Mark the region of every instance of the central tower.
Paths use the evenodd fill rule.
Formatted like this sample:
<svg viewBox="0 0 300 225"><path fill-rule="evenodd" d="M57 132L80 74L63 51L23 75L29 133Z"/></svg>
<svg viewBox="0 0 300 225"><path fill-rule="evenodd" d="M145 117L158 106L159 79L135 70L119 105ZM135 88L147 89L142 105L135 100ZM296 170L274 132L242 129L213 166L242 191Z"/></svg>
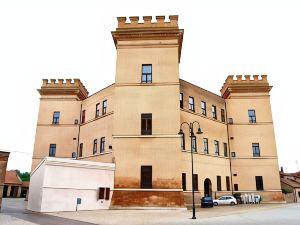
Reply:
<svg viewBox="0 0 300 225"><path fill-rule="evenodd" d="M131 23L126 23L126 17L118 17L118 28L112 34L117 51L115 87L113 134L114 157L116 162L115 183L112 206L165 206L182 207L184 203L181 184L180 143L178 132L180 125L179 86L179 64L182 44L183 32L178 26L178 16L169 16L170 21L166 22L164 16L156 16L156 22L152 22L152 16L143 16L143 22L139 24L139 16L129 17Z"/></svg>

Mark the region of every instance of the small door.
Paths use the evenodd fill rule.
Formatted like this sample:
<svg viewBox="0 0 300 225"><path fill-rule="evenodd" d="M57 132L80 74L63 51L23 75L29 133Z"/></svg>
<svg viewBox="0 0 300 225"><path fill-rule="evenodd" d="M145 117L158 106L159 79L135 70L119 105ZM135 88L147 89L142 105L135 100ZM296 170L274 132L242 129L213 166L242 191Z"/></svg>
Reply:
<svg viewBox="0 0 300 225"><path fill-rule="evenodd" d="M150 189L152 188L152 166L141 166L141 188Z"/></svg>

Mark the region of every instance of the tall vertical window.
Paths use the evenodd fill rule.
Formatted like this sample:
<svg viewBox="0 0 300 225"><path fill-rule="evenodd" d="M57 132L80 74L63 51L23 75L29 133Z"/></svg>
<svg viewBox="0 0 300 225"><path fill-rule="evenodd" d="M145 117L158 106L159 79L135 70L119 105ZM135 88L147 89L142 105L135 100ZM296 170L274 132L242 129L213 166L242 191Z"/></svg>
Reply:
<svg viewBox="0 0 300 225"><path fill-rule="evenodd" d="M103 153L105 150L105 137L102 137L100 140L100 153Z"/></svg>
<svg viewBox="0 0 300 225"><path fill-rule="evenodd" d="M204 152L206 154L210 153L209 152L208 143L208 139L207 138L203 138Z"/></svg>
<svg viewBox="0 0 300 225"><path fill-rule="evenodd" d="M184 132L181 136L181 150L185 150L185 135Z"/></svg>
<svg viewBox="0 0 300 225"><path fill-rule="evenodd" d="M83 143L80 143L79 148L79 157L82 157L83 153Z"/></svg>
<svg viewBox="0 0 300 225"><path fill-rule="evenodd" d="M152 83L152 64L143 64L142 67L142 83Z"/></svg>
<svg viewBox="0 0 300 225"><path fill-rule="evenodd" d="M230 191L230 177L228 176L226 176L226 190L229 191Z"/></svg>
<svg viewBox="0 0 300 225"><path fill-rule="evenodd" d="M263 177L261 176L255 176L256 184L256 190L260 191L258 190L264 190L263 183Z"/></svg>
<svg viewBox="0 0 300 225"><path fill-rule="evenodd" d="M104 100L102 104L102 115L106 114L107 108L107 100Z"/></svg>
<svg viewBox="0 0 300 225"><path fill-rule="evenodd" d="M152 114L146 113L148 114L141 114L141 135L152 135Z"/></svg>
<svg viewBox="0 0 300 225"><path fill-rule="evenodd" d="M194 102L194 98L190 96L189 97L189 110L193 111L194 112L195 111Z"/></svg>
<svg viewBox="0 0 300 225"><path fill-rule="evenodd" d="M49 157L55 157L56 151L56 144L50 144L49 151Z"/></svg>
<svg viewBox="0 0 300 225"><path fill-rule="evenodd" d="M140 182L141 188L147 189L151 189L152 187L152 166L141 166L141 184Z"/></svg>
<svg viewBox="0 0 300 225"><path fill-rule="evenodd" d="M212 105L212 117L215 119L217 119L217 113L216 106Z"/></svg>
<svg viewBox="0 0 300 225"><path fill-rule="evenodd" d="M197 152L197 145L196 140L196 136L192 136L192 143L190 144L192 144L191 148L192 152Z"/></svg>
<svg viewBox="0 0 300 225"><path fill-rule="evenodd" d="M202 113L201 111L202 115L206 116L207 115L206 112L206 102L202 101L201 102L201 109Z"/></svg>
<svg viewBox="0 0 300 225"><path fill-rule="evenodd" d="M217 176L217 191L221 191L222 190L221 187L221 176Z"/></svg>
<svg viewBox="0 0 300 225"><path fill-rule="evenodd" d="M221 109L221 122L225 123L225 110L223 109Z"/></svg>
<svg viewBox="0 0 300 225"><path fill-rule="evenodd" d="M60 112L57 111L53 113L53 119L52 124L59 124Z"/></svg>
<svg viewBox="0 0 300 225"><path fill-rule="evenodd" d="M182 187L183 191L186 191L186 173L182 173Z"/></svg>
<svg viewBox="0 0 300 225"><path fill-rule="evenodd" d="M96 110L95 117L99 117L100 113L100 103L99 103L97 104L96 105Z"/></svg>
<svg viewBox="0 0 300 225"><path fill-rule="evenodd" d="M252 143L253 157L260 157L260 152L259 143Z"/></svg>
<svg viewBox="0 0 300 225"><path fill-rule="evenodd" d="M193 174L193 186L195 191L198 191L198 174Z"/></svg>
<svg viewBox="0 0 300 225"><path fill-rule="evenodd" d="M183 93L180 93L180 108L184 109L183 108Z"/></svg>
<svg viewBox="0 0 300 225"><path fill-rule="evenodd" d="M215 155L219 155L219 142L216 140L214 140L215 154Z"/></svg>
<svg viewBox="0 0 300 225"><path fill-rule="evenodd" d="M224 156L227 157L228 157L228 154L227 143L223 143L224 151Z"/></svg>
<svg viewBox="0 0 300 225"><path fill-rule="evenodd" d="M248 110L249 122L250 123L256 123L256 117L255 110Z"/></svg>
<svg viewBox="0 0 300 225"><path fill-rule="evenodd" d="M97 150L97 139L94 139L93 144L93 154L96 154Z"/></svg>
<svg viewBox="0 0 300 225"><path fill-rule="evenodd" d="M82 113L81 119L81 123L85 123L85 112L87 111L83 110Z"/></svg>
<svg viewBox="0 0 300 225"><path fill-rule="evenodd" d="M239 190L238 185L239 184L234 184L234 191L238 191Z"/></svg>

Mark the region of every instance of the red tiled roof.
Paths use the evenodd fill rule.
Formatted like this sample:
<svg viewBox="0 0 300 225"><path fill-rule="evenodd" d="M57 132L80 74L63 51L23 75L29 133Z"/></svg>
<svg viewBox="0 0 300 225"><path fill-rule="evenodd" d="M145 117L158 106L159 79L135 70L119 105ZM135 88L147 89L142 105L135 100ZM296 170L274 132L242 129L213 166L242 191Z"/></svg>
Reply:
<svg viewBox="0 0 300 225"><path fill-rule="evenodd" d="M294 180L287 178L283 178L279 179L282 180L280 181L294 188L300 188L300 183Z"/></svg>
<svg viewBox="0 0 300 225"><path fill-rule="evenodd" d="M22 182L18 175L17 175L16 171L12 170L13 171L6 171L5 180L4 184L5 183L6 184L11 184L22 185Z"/></svg>

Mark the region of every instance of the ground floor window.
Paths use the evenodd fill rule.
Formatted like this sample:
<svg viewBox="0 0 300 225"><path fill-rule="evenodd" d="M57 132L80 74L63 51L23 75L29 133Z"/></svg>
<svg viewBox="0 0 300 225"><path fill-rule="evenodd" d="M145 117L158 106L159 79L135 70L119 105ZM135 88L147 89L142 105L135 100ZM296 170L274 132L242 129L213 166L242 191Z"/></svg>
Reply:
<svg viewBox="0 0 300 225"><path fill-rule="evenodd" d="M221 176L217 176L217 191L221 191Z"/></svg>
<svg viewBox="0 0 300 225"><path fill-rule="evenodd" d="M263 177L261 176L257 176L255 177L256 183L256 190L264 190L263 183Z"/></svg>
<svg viewBox="0 0 300 225"><path fill-rule="evenodd" d="M140 182L141 188L147 189L151 189L152 187L152 166L141 166L141 184Z"/></svg>
<svg viewBox="0 0 300 225"><path fill-rule="evenodd" d="M230 191L230 177L228 176L226 176L226 187L227 191Z"/></svg>
<svg viewBox="0 0 300 225"><path fill-rule="evenodd" d="M198 174L193 174L193 186L195 191L198 191Z"/></svg>
<svg viewBox="0 0 300 225"><path fill-rule="evenodd" d="M183 191L186 191L186 173L182 173L182 187Z"/></svg>
<svg viewBox="0 0 300 225"><path fill-rule="evenodd" d="M239 189L238 188L238 184L234 184L234 191L238 191Z"/></svg>

